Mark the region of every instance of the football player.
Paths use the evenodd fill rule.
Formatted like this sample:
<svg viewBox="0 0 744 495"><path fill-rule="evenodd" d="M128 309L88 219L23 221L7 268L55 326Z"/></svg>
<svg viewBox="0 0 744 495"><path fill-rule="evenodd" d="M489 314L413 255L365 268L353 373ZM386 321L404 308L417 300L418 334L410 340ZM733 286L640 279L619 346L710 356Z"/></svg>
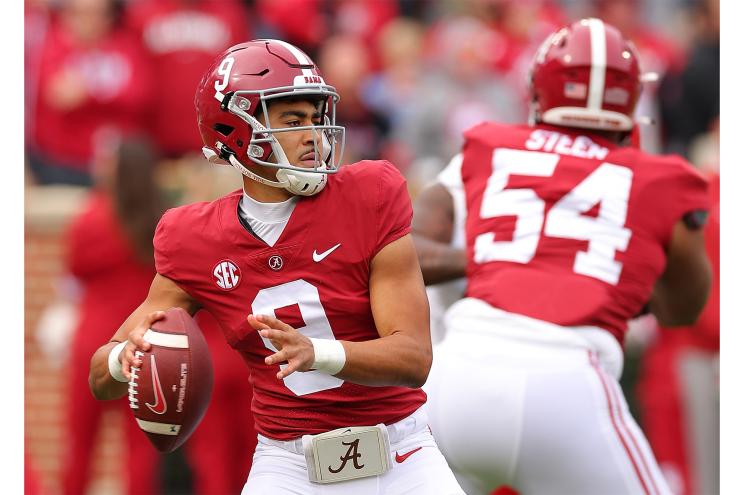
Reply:
<svg viewBox="0 0 744 495"><path fill-rule="evenodd" d="M531 125L480 124L466 131L464 146L445 171L447 178L425 190L418 200L413 228L426 280L434 282L467 275L466 295L445 314L446 337L434 350L434 364L426 386L431 425L441 449L467 493L483 493L507 483L522 493L599 494L670 493L647 442L630 413L618 383L623 360L622 345L627 320L648 310L666 327L693 323L706 301L711 275L704 249L703 231L708 203L706 180L681 158L649 155L632 145L633 115L642 84L636 48L613 27L593 18L580 20L553 33L539 48L530 73ZM465 192L465 268L458 249L450 244L457 205L445 186L453 174L458 177Z"/></svg>
<svg viewBox="0 0 744 495"><path fill-rule="evenodd" d="M198 203L170 210L161 218L154 240L157 272L146 300L91 359L90 387L98 399L115 399L125 395L131 368L142 365L133 352L151 348L143 334L169 307L178 306L192 313L203 307L219 322L228 344L238 352L250 367L258 445L243 494L328 493L391 494L416 493L447 494L463 493L432 438L422 406L427 398L421 389L432 363L427 301L410 229L412 211L405 181L394 166L385 161L364 161L339 168L345 129L334 122L339 95L324 80L312 60L295 46L278 40L256 40L229 48L217 59L199 84L195 101L204 154L210 162L230 164L243 174L243 188L211 203Z"/></svg>

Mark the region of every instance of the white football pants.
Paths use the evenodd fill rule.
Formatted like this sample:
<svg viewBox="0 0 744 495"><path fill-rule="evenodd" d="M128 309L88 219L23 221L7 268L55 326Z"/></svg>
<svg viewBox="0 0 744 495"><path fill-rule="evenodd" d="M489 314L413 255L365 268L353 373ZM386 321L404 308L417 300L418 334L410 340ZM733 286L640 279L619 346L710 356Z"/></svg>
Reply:
<svg viewBox="0 0 744 495"><path fill-rule="evenodd" d="M437 446L427 424L426 411L422 408L410 416L388 427L392 454L400 454L403 462L394 461L391 469L382 475L334 483L318 484L309 481L301 439L284 442L273 440L258 434L258 442L248 478L241 495L424 495L465 495Z"/></svg>
<svg viewBox="0 0 744 495"><path fill-rule="evenodd" d="M665 495L670 493L646 440L630 413L617 380L621 371L622 355L619 345L608 332L595 328L567 328L498 310L477 299L465 299L453 305L446 315L447 333L444 340L434 348L434 363L427 383L429 423L438 445L468 495L485 494L503 484L510 485L524 495L600 495L642 494Z"/></svg>

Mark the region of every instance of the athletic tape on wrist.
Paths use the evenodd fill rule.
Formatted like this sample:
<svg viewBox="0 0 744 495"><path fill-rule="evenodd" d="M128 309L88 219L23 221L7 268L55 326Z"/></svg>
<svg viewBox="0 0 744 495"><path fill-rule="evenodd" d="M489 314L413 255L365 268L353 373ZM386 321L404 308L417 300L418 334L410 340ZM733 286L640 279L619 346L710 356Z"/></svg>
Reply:
<svg viewBox="0 0 744 495"><path fill-rule="evenodd" d="M109 354L108 358L108 362L109 372L113 378L117 381L125 383L129 381L123 373L123 369L122 364L119 360L119 355L124 347L125 347L127 342L125 341L120 343L113 347Z"/></svg>
<svg viewBox="0 0 744 495"><path fill-rule="evenodd" d="M309 338L314 348L315 359L312 368L328 374L333 375L341 371L345 364L346 360L345 350L339 340Z"/></svg>

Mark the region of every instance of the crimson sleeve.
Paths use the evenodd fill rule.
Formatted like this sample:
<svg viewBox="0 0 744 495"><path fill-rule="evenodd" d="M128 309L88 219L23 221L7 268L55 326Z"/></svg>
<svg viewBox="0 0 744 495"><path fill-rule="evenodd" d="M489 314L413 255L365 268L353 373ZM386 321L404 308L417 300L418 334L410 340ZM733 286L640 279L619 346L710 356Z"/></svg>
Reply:
<svg viewBox="0 0 744 495"><path fill-rule="evenodd" d="M177 236L173 224L173 210L168 210L162 217L157 225L153 241L154 249L155 266L157 273L172 279L176 278L175 275L174 253L176 252Z"/></svg>
<svg viewBox="0 0 744 495"><path fill-rule="evenodd" d="M412 210L411 202L407 188L406 181L397 168L387 161L381 161L376 206L376 231L377 235L372 254L372 258L388 244L411 232Z"/></svg>
<svg viewBox="0 0 744 495"><path fill-rule="evenodd" d="M660 173L649 183L644 192L647 204L652 204L657 227L658 234L664 246L668 246L674 225L688 213L695 211L708 211L710 207L710 200L708 192L708 182L699 172L680 158L676 158L665 163L655 164Z"/></svg>
<svg viewBox="0 0 744 495"><path fill-rule="evenodd" d="M198 299L196 294L199 275L199 269L195 267L204 256L206 244L197 233L207 226L209 222L198 216L198 208L204 204L193 204L167 210L157 225L153 241L155 264L156 272L169 279L177 285L194 299Z"/></svg>

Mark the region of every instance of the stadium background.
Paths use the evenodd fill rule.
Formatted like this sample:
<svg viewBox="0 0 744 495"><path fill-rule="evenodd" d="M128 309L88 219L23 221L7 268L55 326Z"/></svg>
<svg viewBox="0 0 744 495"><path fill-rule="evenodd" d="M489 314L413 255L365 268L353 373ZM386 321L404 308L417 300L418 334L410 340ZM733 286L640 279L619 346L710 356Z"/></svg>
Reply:
<svg viewBox="0 0 744 495"><path fill-rule="evenodd" d="M67 228L90 198L90 185L113 143L123 135L144 133L153 138L163 157L154 169L155 182L169 205L213 198L239 186L239 177L231 168L210 166L200 157L192 101L194 83L165 70L168 53L200 52L208 61L231 43L226 40L276 37L299 45L315 58L329 83L337 86L342 96L338 119L347 129L346 163L363 158L389 158L407 176L412 196L442 168L458 147L460 131L485 118L518 123L526 120L526 72L536 47L558 24L591 14L617 25L639 45L644 70L660 73L660 82L648 86L638 114L652 117L656 124L643 127L642 145L653 152L679 152L708 173L718 170L718 2L714 0L407 0L391 1L331 0L182 0L25 0L25 171L25 455L28 478L40 493L61 494L65 435L65 387L60 387L59 372L72 364L65 344L75 326L79 286L65 268ZM76 50L63 49L65 26L86 25L109 3L117 20L98 34L102 51L112 46L111 38L124 37L138 42L129 61L147 74L133 82L142 96L137 102L112 94L106 101L94 103L78 124L73 116L60 119L57 129L49 113L65 113L46 101L50 59L56 63ZM122 494L122 411L107 411L93 454L91 494ZM643 350L658 336L652 323L644 319L634 324L626 349L627 356L623 384L635 416L639 417L635 393ZM195 38L187 29L172 31L159 46L150 21L162 14L164 8L173 15L196 11L230 25L231 35L220 31L219 23L202 26ZM162 463L164 492L190 493L188 460L176 453ZM122 76L116 64L102 65L95 75L97 84L116 86ZM77 141L92 128L104 129L77 150L65 145ZM125 122L117 117L126 105L137 106ZM189 94L183 101L168 102L168 94ZM717 390L708 409L717 415ZM194 71L202 73L194 55Z"/></svg>

